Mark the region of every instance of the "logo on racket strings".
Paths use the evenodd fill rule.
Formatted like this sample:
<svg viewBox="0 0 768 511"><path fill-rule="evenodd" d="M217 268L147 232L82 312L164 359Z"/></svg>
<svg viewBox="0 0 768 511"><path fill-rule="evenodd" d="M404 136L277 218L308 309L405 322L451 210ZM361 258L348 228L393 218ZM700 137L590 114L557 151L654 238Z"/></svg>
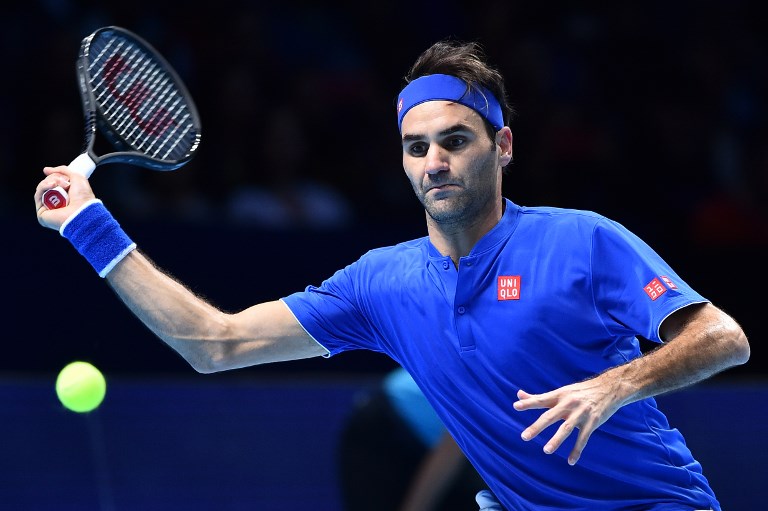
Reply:
<svg viewBox="0 0 768 511"><path fill-rule="evenodd" d="M146 102L154 100L151 89L140 79L133 82L127 90L119 90L119 82L131 83L127 76L134 70L121 55L111 55L105 64L104 79L111 96L127 109L131 117L142 130L148 135L158 137L162 136L170 127L174 126L175 122L168 110L162 107L155 108L151 107L147 108Z"/></svg>

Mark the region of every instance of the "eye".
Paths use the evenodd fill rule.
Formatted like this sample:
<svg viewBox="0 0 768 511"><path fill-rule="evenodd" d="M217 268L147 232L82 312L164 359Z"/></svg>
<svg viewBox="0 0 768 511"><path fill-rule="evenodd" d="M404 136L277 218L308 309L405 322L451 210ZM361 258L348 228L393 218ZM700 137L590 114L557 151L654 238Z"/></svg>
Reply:
<svg viewBox="0 0 768 511"><path fill-rule="evenodd" d="M428 149L428 144L417 142L407 147L408 154L415 157L419 157L423 156L427 153Z"/></svg>
<svg viewBox="0 0 768 511"><path fill-rule="evenodd" d="M449 138L445 140L444 145L447 149L460 149L466 144L467 140L464 136L455 136Z"/></svg>

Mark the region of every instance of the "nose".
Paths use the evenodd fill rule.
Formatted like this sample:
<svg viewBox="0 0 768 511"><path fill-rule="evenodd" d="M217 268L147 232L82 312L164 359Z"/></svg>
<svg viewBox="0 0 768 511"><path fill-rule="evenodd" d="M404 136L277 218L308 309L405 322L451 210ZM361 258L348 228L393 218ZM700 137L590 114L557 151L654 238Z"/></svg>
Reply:
<svg viewBox="0 0 768 511"><path fill-rule="evenodd" d="M425 160L425 172L429 175L434 175L443 172L448 171L449 167L445 152L442 149L438 144L432 144L428 150Z"/></svg>

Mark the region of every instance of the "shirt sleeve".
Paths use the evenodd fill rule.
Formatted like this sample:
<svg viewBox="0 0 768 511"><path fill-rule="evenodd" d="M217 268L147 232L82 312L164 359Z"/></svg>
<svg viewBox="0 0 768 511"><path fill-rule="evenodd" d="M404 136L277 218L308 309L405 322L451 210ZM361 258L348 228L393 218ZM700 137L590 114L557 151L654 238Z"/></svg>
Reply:
<svg viewBox="0 0 768 511"><path fill-rule="evenodd" d="M361 349L382 352L376 331L372 326L359 304L359 295L365 292L367 284L360 276L360 267L363 263L359 261L337 272L318 287L309 285L304 291L291 294L282 299L309 335L332 355L348 350Z"/></svg>
<svg viewBox="0 0 768 511"><path fill-rule="evenodd" d="M705 298L689 286L654 250L638 237L621 225L608 219L602 219L596 224L593 232L591 262L592 281L595 305L607 329L615 335L638 335L655 342L662 342L659 332L662 321L675 311L692 304L706 302Z"/></svg>

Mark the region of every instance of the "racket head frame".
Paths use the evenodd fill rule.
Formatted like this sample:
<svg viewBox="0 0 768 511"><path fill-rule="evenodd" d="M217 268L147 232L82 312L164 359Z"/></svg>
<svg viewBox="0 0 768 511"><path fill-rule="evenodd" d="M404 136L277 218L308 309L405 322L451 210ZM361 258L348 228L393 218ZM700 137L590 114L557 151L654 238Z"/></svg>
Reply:
<svg viewBox="0 0 768 511"><path fill-rule="evenodd" d="M141 37L126 29L115 26L108 26L97 30L82 40L76 65L77 79L83 107L85 134L82 152L87 154L96 165L111 163L123 163L161 171L176 170L191 160L199 146L201 138L201 124L198 110L186 86L172 66L154 47ZM176 93L183 103L183 110L188 117L186 122L193 132L185 143L186 148L181 155L170 158L160 158L149 155L133 145L118 126L113 125L105 108L105 104L99 101L92 85L93 76L90 70L93 59L99 57L93 53L99 49L94 46L113 39L127 42L144 57L149 57L172 85ZM94 147L97 131L117 150L100 155L95 154Z"/></svg>

